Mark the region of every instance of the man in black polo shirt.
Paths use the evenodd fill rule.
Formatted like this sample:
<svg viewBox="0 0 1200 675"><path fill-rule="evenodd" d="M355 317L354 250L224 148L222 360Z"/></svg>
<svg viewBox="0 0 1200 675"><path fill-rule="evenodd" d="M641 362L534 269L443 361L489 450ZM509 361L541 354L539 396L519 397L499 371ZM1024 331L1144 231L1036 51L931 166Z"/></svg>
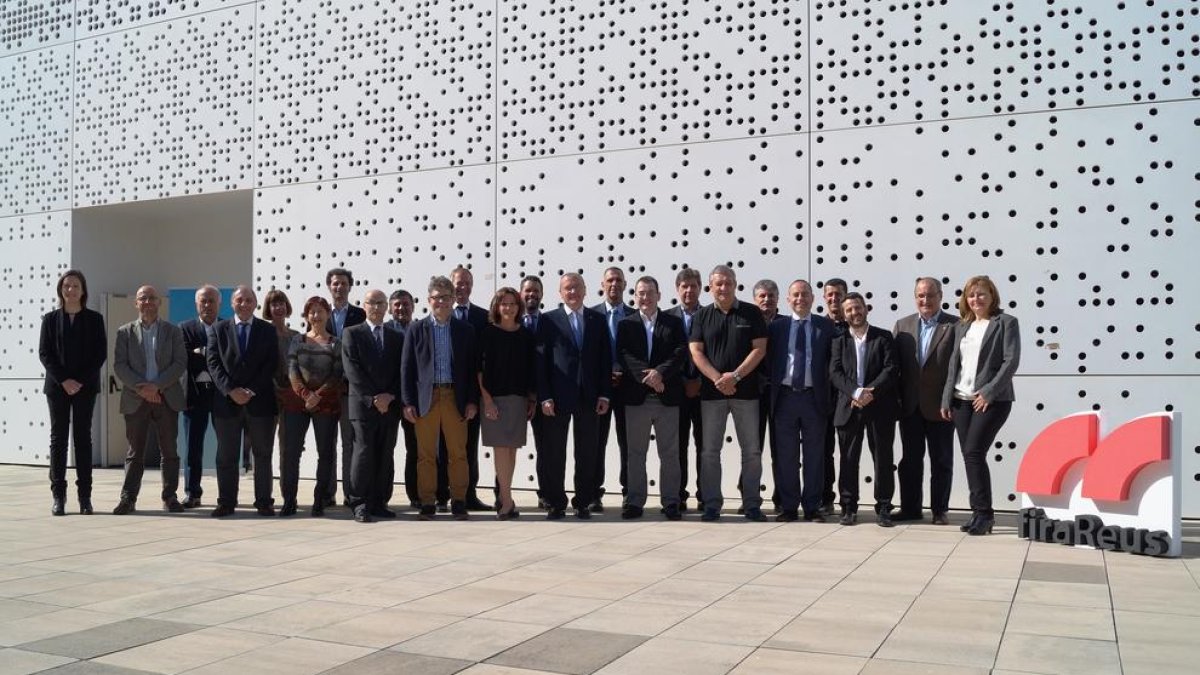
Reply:
<svg viewBox="0 0 1200 675"><path fill-rule="evenodd" d="M718 520L723 502L721 487L721 453L728 415L732 415L741 453L743 513L747 519L761 522L767 520L761 509L761 440L758 430L758 407L759 385L755 371L766 352L768 331L760 310L752 304L738 301L736 297L736 274L726 265L717 265L710 274L709 284L714 303L697 311L691 325L689 348L695 365L702 376L701 402L702 440L700 484L704 499L702 520L708 522Z"/></svg>

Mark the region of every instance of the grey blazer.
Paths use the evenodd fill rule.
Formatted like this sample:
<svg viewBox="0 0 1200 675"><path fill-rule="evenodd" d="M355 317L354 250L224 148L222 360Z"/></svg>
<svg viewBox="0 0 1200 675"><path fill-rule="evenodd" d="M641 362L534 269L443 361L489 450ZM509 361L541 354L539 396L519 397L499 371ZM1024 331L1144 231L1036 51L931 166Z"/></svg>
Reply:
<svg viewBox="0 0 1200 675"><path fill-rule="evenodd" d="M186 406L186 398L180 381L187 370L188 352L184 343L182 331L175 325L159 318L157 349L155 354L158 373L156 381L166 405L174 411L182 411ZM137 411L143 401L136 391L136 385L145 382L144 375L146 368L145 351L140 339L139 320L135 320L120 327L116 335L113 365L116 374L123 386L120 402L120 413L131 414Z"/></svg>
<svg viewBox="0 0 1200 675"><path fill-rule="evenodd" d="M893 330L895 351L901 370L900 398L902 415L911 415L919 410L924 418L931 421L940 421L940 405L954 345L953 334L958 318L940 310L936 319L937 325L931 338L927 358L923 366L919 363L919 344L920 338L919 315L915 313L897 321Z"/></svg>
<svg viewBox="0 0 1200 675"><path fill-rule="evenodd" d="M979 355L976 377L977 392L990 402L1015 400L1012 380L1019 364L1020 350L1019 326L1016 318L1007 314L999 313L992 317L983 337ZM960 322L954 327L953 348L941 401L942 408L949 408L954 395L954 389L961 366L960 344L970 326L970 322Z"/></svg>

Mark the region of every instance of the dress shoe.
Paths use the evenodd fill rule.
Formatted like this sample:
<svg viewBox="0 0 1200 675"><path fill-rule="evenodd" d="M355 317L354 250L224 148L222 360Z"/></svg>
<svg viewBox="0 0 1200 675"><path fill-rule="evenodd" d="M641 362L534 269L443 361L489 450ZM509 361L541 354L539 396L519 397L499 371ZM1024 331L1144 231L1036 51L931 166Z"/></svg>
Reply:
<svg viewBox="0 0 1200 675"><path fill-rule="evenodd" d="M327 508L336 506L337 503L335 498L332 496L328 496L323 499L323 506Z"/></svg>
<svg viewBox="0 0 1200 675"><path fill-rule="evenodd" d="M717 508L706 507L701 517L701 521L706 522L716 522L720 517L720 512Z"/></svg>
<svg viewBox="0 0 1200 675"><path fill-rule="evenodd" d="M421 506L418 515L418 520L427 521L432 520L438 510L436 505L425 504Z"/></svg>
<svg viewBox="0 0 1200 675"><path fill-rule="evenodd" d="M877 525L881 527L888 528L894 527L893 519L888 511L882 511L877 514Z"/></svg>
<svg viewBox="0 0 1200 675"><path fill-rule="evenodd" d="M449 505L447 501L437 501L436 508L437 512L441 513L445 513L449 512Z"/></svg>
<svg viewBox="0 0 1200 675"><path fill-rule="evenodd" d="M834 503L823 503L818 512L822 515L826 517L831 517L834 513Z"/></svg>
<svg viewBox="0 0 1200 675"><path fill-rule="evenodd" d="M980 516L973 513L971 517L967 522L960 526L960 531L965 532L969 531L975 524L979 520Z"/></svg>
<svg viewBox="0 0 1200 675"><path fill-rule="evenodd" d="M55 498L52 503L52 516L65 516L65 499Z"/></svg>
<svg viewBox="0 0 1200 675"><path fill-rule="evenodd" d="M663 509L663 513L667 520L674 521L678 521L682 519L682 509L680 506L672 505L668 505Z"/></svg>
<svg viewBox="0 0 1200 675"><path fill-rule="evenodd" d="M776 522L795 522L799 519L798 510L782 510L775 518Z"/></svg>
<svg viewBox="0 0 1200 675"><path fill-rule="evenodd" d="M507 511L499 511L497 514L497 520L505 521L519 518L521 514L515 507Z"/></svg>
<svg viewBox="0 0 1200 675"><path fill-rule="evenodd" d="M745 515L745 507L743 506L739 506L736 510L736 514L739 515Z"/></svg>
<svg viewBox="0 0 1200 675"><path fill-rule="evenodd" d="M181 513L185 511L183 506L176 498L163 502L163 509L168 512L173 513Z"/></svg>
<svg viewBox="0 0 1200 675"><path fill-rule="evenodd" d="M374 519L365 505L358 505L354 511L354 521L361 523L369 523L374 522Z"/></svg>
<svg viewBox="0 0 1200 675"><path fill-rule="evenodd" d="M933 525L944 526L949 524L948 515L944 513L936 513L933 515L932 522Z"/></svg>
<svg viewBox="0 0 1200 675"><path fill-rule="evenodd" d="M389 519L394 519L398 516L395 511L389 509L385 506L377 506L377 507L370 509L370 513L374 518Z"/></svg>
<svg viewBox="0 0 1200 675"><path fill-rule="evenodd" d="M588 506L588 510L592 513L604 513L604 507L602 503L602 499L598 497Z"/></svg>
<svg viewBox="0 0 1200 675"><path fill-rule="evenodd" d="M976 536L991 534L994 526L994 518L990 517L980 516L967 531L967 535Z"/></svg>
<svg viewBox="0 0 1200 675"><path fill-rule="evenodd" d="M257 515L264 517L274 517L276 514L275 510L271 504L256 507Z"/></svg>
<svg viewBox="0 0 1200 675"><path fill-rule="evenodd" d="M324 505L322 502L314 503L311 509L311 517L323 517L324 513Z"/></svg>
<svg viewBox="0 0 1200 675"><path fill-rule="evenodd" d="M768 519L766 515L762 512L761 508L755 507L744 509L744 518L749 521L756 522L766 522Z"/></svg>
<svg viewBox="0 0 1200 675"><path fill-rule="evenodd" d="M844 509L838 522L844 526L852 526L856 524L857 520L857 516L856 512L846 511Z"/></svg>
<svg viewBox="0 0 1200 675"><path fill-rule="evenodd" d="M561 508L550 507L547 512L546 519L551 521L565 519L565 509Z"/></svg>
<svg viewBox="0 0 1200 675"><path fill-rule="evenodd" d="M280 510L278 515L281 517L289 517L295 515L297 511L297 506L295 502L285 501Z"/></svg>
<svg viewBox="0 0 1200 675"><path fill-rule="evenodd" d="M538 508L542 510L548 510L551 508L548 502L539 496L538 499Z"/></svg>
<svg viewBox="0 0 1200 675"><path fill-rule="evenodd" d="M901 510L892 516L892 520L897 523L904 522L922 521L924 519L924 515L921 511L911 512Z"/></svg>
<svg viewBox="0 0 1200 675"><path fill-rule="evenodd" d="M112 513L115 515L127 515L135 512L135 501L126 498L122 498L118 504L114 509Z"/></svg>
<svg viewBox="0 0 1200 675"><path fill-rule="evenodd" d="M575 509L574 514L577 519L584 520L588 520L592 518L592 514L589 508L585 507L586 508L579 508Z"/></svg>
<svg viewBox="0 0 1200 675"><path fill-rule="evenodd" d="M623 506L621 517L624 520L630 520L642 518L644 511L643 507L631 505Z"/></svg>
<svg viewBox="0 0 1200 675"><path fill-rule="evenodd" d="M687 499L681 499L677 509L681 513L687 513L688 509Z"/></svg>
<svg viewBox="0 0 1200 675"><path fill-rule="evenodd" d="M218 505L210 514L211 517L218 518L234 515L234 507L226 505Z"/></svg>
<svg viewBox="0 0 1200 675"><path fill-rule="evenodd" d="M496 509L492 506L489 506L476 497L470 498L465 502L468 511L493 511Z"/></svg>
<svg viewBox="0 0 1200 675"><path fill-rule="evenodd" d="M451 504L451 513L455 521L456 520L468 520L469 516L466 501L453 501Z"/></svg>
<svg viewBox="0 0 1200 675"><path fill-rule="evenodd" d="M807 512L803 515L803 520L806 522L812 522L823 523L827 522L827 518L819 511Z"/></svg>
<svg viewBox="0 0 1200 675"><path fill-rule="evenodd" d="M200 507L202 506L201 499L198 497L190 497L181 502L185 509L190 509Z"/></svg>
<svg viewBox="0 0 1200 675"><path fill-rule="evenodd" d="M94 515L94 510L90 498L85 498L81 497L79 500L79 510L81 515Z"/></svg>

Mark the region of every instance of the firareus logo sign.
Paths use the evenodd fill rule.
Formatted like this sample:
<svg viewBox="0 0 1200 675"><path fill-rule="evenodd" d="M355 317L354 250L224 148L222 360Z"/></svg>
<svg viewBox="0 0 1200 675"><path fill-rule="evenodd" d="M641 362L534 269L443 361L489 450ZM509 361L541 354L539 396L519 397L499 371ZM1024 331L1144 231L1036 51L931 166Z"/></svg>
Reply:
<svg viewBox="0 0 1200 675"><path fill-rule="evenodd" d="M1177 556L1181 553L1181 463L1178 413L1157 413L1135 418L1104 434L1099 413L1089 412L1067 416L1046 427L1030 444L1019 467L1016 490L1023 493L1018 536L1034 540L1156 556Z"/></svg>

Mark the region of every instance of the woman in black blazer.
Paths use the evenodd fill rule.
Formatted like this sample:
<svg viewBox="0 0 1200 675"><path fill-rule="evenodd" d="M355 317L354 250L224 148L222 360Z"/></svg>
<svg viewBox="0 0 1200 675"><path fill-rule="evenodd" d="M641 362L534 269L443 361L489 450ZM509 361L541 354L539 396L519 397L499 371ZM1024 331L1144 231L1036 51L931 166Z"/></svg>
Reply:
<svg viewBox="0 0 1200 675"><path fill-rule="evenodd" d="M103 318L98 312L85 308L88 296L86 280L79 270L69 270L60 276L56 286L60 307L43 316L39 345L39 357L46 370L43 390L47 397L51 422L50 447L50 479L53 498L52 514L58 517L65 514L67 448L69 433L74 442L74 455L79 506L81 514L92 514L91 494L92 486L92 417L96 397L100 391L100 370L107 356L107 339Z"/></svg>
<svg viewBox="0 0 1200 675"><path fill-rule="evenodd" d="M987 461L988 451L1010 413L1014 396L1012 378L1019 364L1020 348L1019 326L1016 318L1001 311L998 292L993 282L986 276L975 276L967 280L959 301L960 323L956 326L948 374L941 401L941 414L944 419L953 421L959 439L969 489L972 518L960 529L972 535L990 534L994 523L991 482Z"/></svg>

